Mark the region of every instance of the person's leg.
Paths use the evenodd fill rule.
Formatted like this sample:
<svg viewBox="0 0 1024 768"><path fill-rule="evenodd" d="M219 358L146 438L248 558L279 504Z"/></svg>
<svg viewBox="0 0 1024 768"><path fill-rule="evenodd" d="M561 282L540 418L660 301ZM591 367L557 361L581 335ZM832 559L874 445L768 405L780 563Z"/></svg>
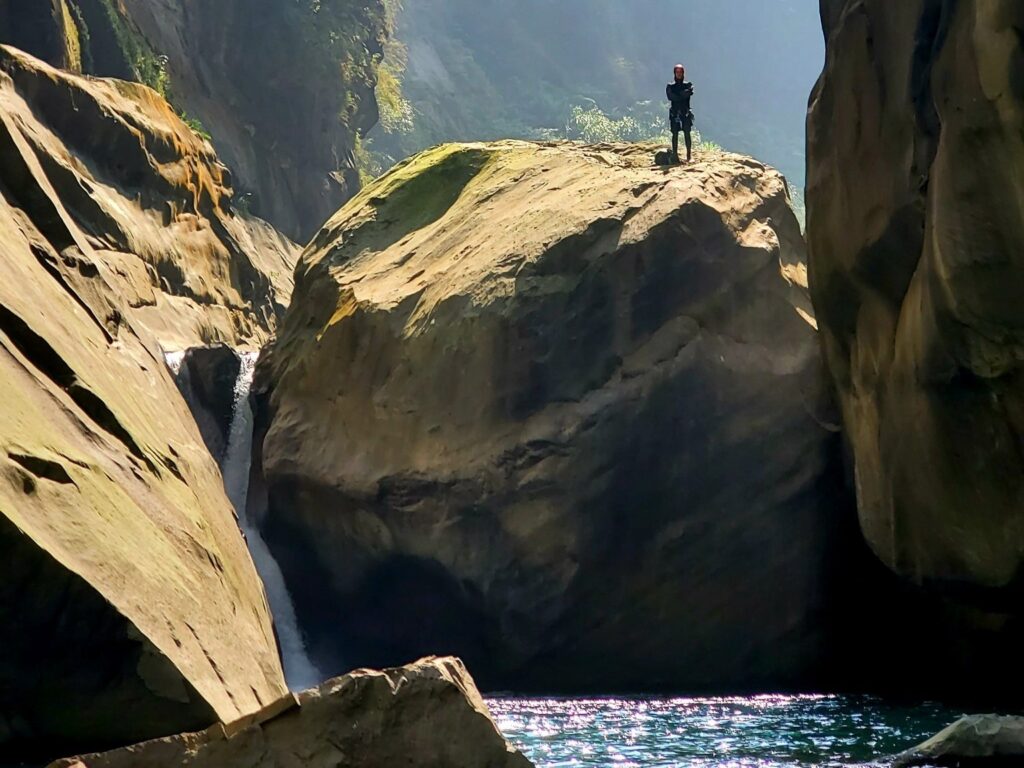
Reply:
<svg viewBox="0 0 1024 768"><path fill-rule="evenodd" d="M676 130L672 130L672 158L673 162L678 162L679 158L678 152L679 136L679 132Z"/></svg>
<svg viewBox="0 0 1024 768"><path fill-rule="evenodd" d="M685 143L687 154L687 162L690 162L692 159L692 137L691 130L687 129L685 133Z"/></svg>

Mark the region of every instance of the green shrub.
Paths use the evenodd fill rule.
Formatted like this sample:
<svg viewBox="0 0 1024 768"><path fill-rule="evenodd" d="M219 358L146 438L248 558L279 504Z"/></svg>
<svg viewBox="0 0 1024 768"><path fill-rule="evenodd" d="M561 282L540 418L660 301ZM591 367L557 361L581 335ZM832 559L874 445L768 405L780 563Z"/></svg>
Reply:
<svg viewBox="0 0 1024 768"><path fill-rule="evenodd" d="M207 141L212 141L212 136L205 128L201 121L197 118L193 118L183 111L182 110L179 114L180 119L196 134L201 138Z"/></svg>
<svg viewBox="0 0 1024 768"><path fill-rule="evenodd" d="M719 153L724 151L721 145L713 141L705 140L699 130L694 130L692 136L694 149L699 152L704 153Z"/></svg>

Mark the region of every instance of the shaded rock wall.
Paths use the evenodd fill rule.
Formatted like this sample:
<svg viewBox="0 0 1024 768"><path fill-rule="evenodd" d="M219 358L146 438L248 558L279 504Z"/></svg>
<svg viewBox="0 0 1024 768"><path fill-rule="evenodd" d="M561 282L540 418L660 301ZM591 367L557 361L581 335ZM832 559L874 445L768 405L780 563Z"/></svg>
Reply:
<svg viewBox="0 0 1024 768"><path fill-rule="evenodd" d="M212 135L219 152L238 177L240 187L251 196L252 209L294 239L305 241L360 186L352 152L356 137L378 121L374 87L384 25L383 0L281 3L277 0L180 0L159 4L143 0L123 0L124 10L155 51L168 57L168 70L175 104L200 121Z"/></svg>
<svg viewBox="0 0 1024 768"><path fill-rule="evenodd" d="M227 447L232 421L234 417L234 390L242 363L234 349L223 344L206 347L196 347L186 350L175 378L176 382L190 409L206 445L215 460L222 465Z"/></svg>
<svg viewBox="0 0 1024 768"><path fill-rule="evenodd" d="M71 15L71 11L65 0L0 0L0 43L14 43L55 66L65 69L80 71L82 66L79 34Z"/></svg>
<svg viewBox="0 0 1024 768"><path fill-rule="evenodd" d="M820 358L805 288L802 240L781 175L748 158L717 154L689 169L652 168L653 147L509 143L444 146L416 157L367 189L333 218L308 247L298 270L296 296L275 346L258 371L267 535L284 569L321 668L384 664L425 651L460 653L486 686L548 690L731 689L798 685L817 674L826 654L829 557L836 522L836 437L814 417Z"/></svg>
<svg viewBox="0 0 1024 768"><path fill-rule="evenodd" d="M221 165L151 90L131 84L84 80L57 71L10 48L0 48L0 380L0 656L0 756L38 760L81 750L111 747L245 715L282 695L284 684L265 596L225 496L220 476L164 363L160 344L197 340L207 328L227 339L261 339L274 323L271 281L237 243L269 228L230 216ZM282 251L262 251L262 258L284 258Z"/></svg>
<svg viewBox="0 0 1024 768"><path fill-rule="evenodd" d="M809 120L808 227L812 292L852 454L861 529L874 554L903 582L908 605L928 605L929 628L914 624L915 639L901 642L895 629L890 656L902 645L912 669L923 647L941 647L942 673L931 683L979 694L982 688L1019 691L1022 667L1013 648L1019 645L1024 551L1024 305L1020 287L1024 272L1024 214L1019 187L1024 174L1024 6L1011 0L981 2L824 0L821 7L829 51L824 72L811 100Z"/></svg>
<svg viewBox="0 0 1024 768"><path fill-rule="evenodd" d="M106 77L139 80L159 89L180 111L208 131L221 157L233 171L247 207L293 239L304 241L360 187L353 152L357 137L377 123L376 73L387 25L384 1L329 0L325 2L262 0L175 0L157 3L147 0L0 0L0 43L12 44L57 66Z"/></svg>
<svg viewBox="0 0 1024 768"><path fill-rule="evenodd" d="M465 666L455 658L428 658L401 668L379 671L360 670L306 692L271 705L267 712L242 721L213 727L207 732L181 735L107 753L58 761L49 768L222 768L226 766L259 766L263 768L288 768L300 764L307 768L375 768L398 765L414 768L530 768L531 763L503 739Z"/></svg>

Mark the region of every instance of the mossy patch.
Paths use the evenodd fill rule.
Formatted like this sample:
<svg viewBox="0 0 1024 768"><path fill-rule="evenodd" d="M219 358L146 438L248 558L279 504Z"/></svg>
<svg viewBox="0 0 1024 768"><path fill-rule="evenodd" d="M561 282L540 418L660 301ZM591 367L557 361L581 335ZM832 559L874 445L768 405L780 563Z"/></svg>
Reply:
<svg viewBox="0 0 1024 768"><path fill-rule="evenodd" d="M79 33L79 28L66 0L61 0L60 5L66 50L65 57L67 68L71 71L79 73L83 71L83 54L82 43Z"/></svg>
<svg viewBox="0 0 1024 768"><path fill-rule="evenodd" d="M441 219L456 202L470 182L484 169L494 152L481 145L464 145L451 144L440 146L415 156L366 188L341 211L332 223L347 229L346 250L351 253L367 249L381 251L412 233Z"/></svg>

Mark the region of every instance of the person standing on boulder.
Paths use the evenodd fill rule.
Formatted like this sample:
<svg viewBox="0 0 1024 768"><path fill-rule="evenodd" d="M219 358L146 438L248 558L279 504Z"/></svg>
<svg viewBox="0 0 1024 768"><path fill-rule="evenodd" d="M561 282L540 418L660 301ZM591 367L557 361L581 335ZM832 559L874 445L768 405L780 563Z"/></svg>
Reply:
<svg viewBox="0 0 1024 768"><path fill-rule="evenodd" d="M680 132L685 133L685 142L687 154L686 163L692 162L692 132L694 116L691 110L691 98L694 92L693 84L685 80L685 67L681 64L677 64L674 69L674 80L666 88L667 97L671 104L670 111L670 124L672 135L672 158L674 163L679 163L678 145Z"/></svg>

